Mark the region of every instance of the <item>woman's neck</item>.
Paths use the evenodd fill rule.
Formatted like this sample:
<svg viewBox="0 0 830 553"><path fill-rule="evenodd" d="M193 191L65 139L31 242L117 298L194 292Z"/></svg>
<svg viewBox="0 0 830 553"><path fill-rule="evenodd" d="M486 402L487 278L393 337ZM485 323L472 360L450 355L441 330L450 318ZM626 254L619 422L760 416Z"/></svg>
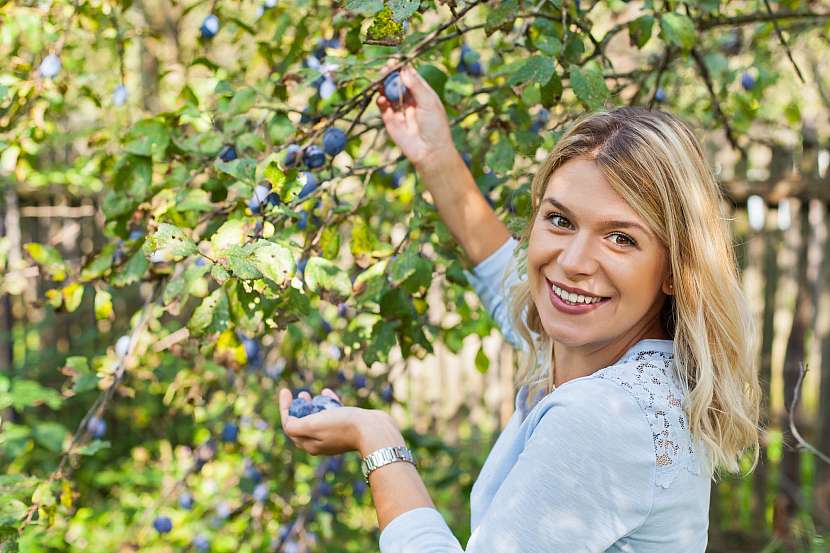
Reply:
<svg viewBox="0 0 830 553"><path fill-rule="evenodd" d="M571 347L555 341L553 345L554 353L553 365L554 369L554 386L557 387L573 379L588 376L601 369L613 364L635 345L645 339L656 339L667 340L671 339L660 324L644 332L640 332L618 338L611 342L594 343L576 347Z"/></svg>

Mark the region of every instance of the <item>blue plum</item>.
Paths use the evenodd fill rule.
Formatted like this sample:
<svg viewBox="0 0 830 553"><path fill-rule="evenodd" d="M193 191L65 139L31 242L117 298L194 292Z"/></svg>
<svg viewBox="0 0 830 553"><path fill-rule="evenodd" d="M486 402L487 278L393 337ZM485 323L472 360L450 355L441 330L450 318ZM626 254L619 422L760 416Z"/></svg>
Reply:
<svg viewBox="0 0 830 553"><path fill-rule="evenodd" d="M283 165L287 168L295 166L298 162L302 153L302 149L298 145L294 144L290 144L286 149L285 154L283 160Z"/></svg>
<svg viewBox="0 0 830 553"><path fill-rule="evenodd" d="M297 398L293 399L289 408L289 415L294 417L301 418L313 413L314 411L314 407L310 402L303 398Z"/></svg>
<svg viewBox="0 0 830 553"><path fill-rule="evenodd" d="M384 90L384 95L389 101L397 103L401 102L407 93L407 90L398 71L393 71L383 80Z"/></svg>
<svg viewBox="0 0 830 553"><path fill-rule="evenodd" d="M195 537L193 541L193 545L197 550L201 552L205 552L209 551L210 547L210 541L205 535L201 534Z"/></svg>
<svg viewBox="0 0 830 553"><path fill-rule="evenodd" d="M264 483L259 483L255 488L252 495L254 500L259 503L263 503L268 500L269 493L268 486Z"/></svg>
<svg viewBox="0 0 830 553"><path fill-rule="evenodd" d="M753 89L756 83L755 78L746 70L741 77L741 85L744 89L748 91Z"/></svg>
<svg viewBox="0 0 830 553"><path fill-rule="evenodd" d="M310 145L304 150L303 157L304 162L309 169L316 169L322 167L325 163L326 158L325 153L318 145Z"/></svg>
<svg viewBox="0 0 830 553"><path fill-rule="evenodd" d="M202 38L206 39L210 39L214 37L217 33L219 28L219 20L217 16L213 14L209 14L204 20L199 30Z"/></svg>
<svg viewBox="0 0 830 553"><path fill-rule="evenodd" d="M303 176L305 177L305 183L298 196L299 199L303 199L308 196L316 190L319 184L318 179L312 173L308 172L304 172Z"/></svg>
<svg viewBox="0 0 830 553"><path fill-rule="evenodd" d="M221 434L221 439L226 442L234 442L238 439L239 428L235 423L231 422L226 422L223 426Z"/></svg>
<svg viewBox="0 0 830 553"><path fill-rule="evenodd" d="M361 374L356 374L353 380L353 387L357 390L361 389L366 387L367 381L365 376Z"/></svg>
<svg viewBox="0 0 830 553"><path fill-rule="evenodd" d="M179 504L181 508L189 510L193 508L194 502L194 498L191 492L185 491L179 497Z"/></svg>
<svg viewBox="0 0 830 553"><path fill-rule="evenodd" d="M313 398L311 404L314 413L333 408L340 407L343 405L340 402L333 398L328 396L318 395Z"/></svg>
<svg viewBox="0 0 830 553"><path fill-rule="evenodd" d="M159 516L154 519L153 524L154 529L161 534L169 533L172 529L172 522L170 518L166 516Z"/></svg>
<svg viewBox="0 0 830 553"><path fill-rule="evenodd" d="M237 153L233 145L225 145L222 149L219 154L220 159L225 162L230 162L237 158Z"/></svg>
<svg viewBox="0 0 830 553"><path fill-rule="evenodd" d="M665 101L666 99L666 94L665 90L661 87L656 90L654 98L657 102L661 103Z"/></svg>
<svg viewBox="0 0 830 553"><path fill-rule="evenodd" d="M323 148L326 154L330 156L335 156L344 150L347 140L347 136L345 132L340 129L334 127L330 127L325 132L323 136Z"/></svg>

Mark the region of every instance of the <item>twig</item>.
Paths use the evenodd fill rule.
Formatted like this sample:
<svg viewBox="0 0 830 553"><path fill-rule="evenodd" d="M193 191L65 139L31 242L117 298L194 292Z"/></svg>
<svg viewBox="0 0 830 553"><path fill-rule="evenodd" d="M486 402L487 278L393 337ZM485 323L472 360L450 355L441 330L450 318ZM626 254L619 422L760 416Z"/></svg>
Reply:
<svg viewBox="0 0 830 553"><path fill-rule="evenodd" d="M785 39L776 19L771 20L777 35L781 43L785 50L790 61L794 67L798 76L802 83L806 83L801 71L794 59L791 51ZM770 15L774 15L768 0L764 0L764 3Z"/></svg>
<svg viewBox="0 0 830 553"><path fill-rule="evenodd" d="M723 112L711 79L709 72L701 55L697 49L693 48L691 51L693 57L703 78L710 95L716 116L720 119L724 126L727 138L733 148L741 152L744 158L747 158L747 154L738 143L728 118Z"/></svg>
<svg viewBox="0 0 830 553"><path fill-rule="evenodd" d="M158 297L156 293L162 290L163 286L158 285L149 295L142 310L142 316L129 335L128 350L124 356L119 358L114 371L114 376L111 384L95 401L82 419L72 437L69 445L61 456L58 466L48 477L45 484L50 485L58 479L71 476L73 470L71 466L66 468L66 464L75 454L75 448L83 443L89 435L88 423L93 416L100 416L106 409L120 383L125 373L126 362L132 357L135 346L137 335L144 329L151 309ZM26 515L18 530L21 534L27 525L31 523L34 515L41 504L33 501L27 510Z"/></svg>
<svg viewBox="0 0 830 553"><path fill-rule="evenodd" d="M801 435L796 426L794 416L799 398L803 379L807 371L804 367L803 363L799 363L799 376L795 388L792 401L788 413L789 427L792 434L798 443L799 447L808 450L825 463L830 464L830 457L821 452L805 440Z"/></svg>

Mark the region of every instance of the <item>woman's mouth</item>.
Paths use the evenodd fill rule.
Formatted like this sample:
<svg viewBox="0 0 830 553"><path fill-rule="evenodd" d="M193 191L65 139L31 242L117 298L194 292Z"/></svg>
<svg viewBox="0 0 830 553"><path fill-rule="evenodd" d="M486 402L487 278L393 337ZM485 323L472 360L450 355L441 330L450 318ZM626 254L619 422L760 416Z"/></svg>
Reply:
<svg viewBox="0 0 830 553"><path fill-rule="evenodd" d="M581 314L591 311L608 302L611 298L606 297L590 296L575 294L567 292L545 279L548 287L549 295L550 300L554 307L563 312L569 314Z"/></svg>

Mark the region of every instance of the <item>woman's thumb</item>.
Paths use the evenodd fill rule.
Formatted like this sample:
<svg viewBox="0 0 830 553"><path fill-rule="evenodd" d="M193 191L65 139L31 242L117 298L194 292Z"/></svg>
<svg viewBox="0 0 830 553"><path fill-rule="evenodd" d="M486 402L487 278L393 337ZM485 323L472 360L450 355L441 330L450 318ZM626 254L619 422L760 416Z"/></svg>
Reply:
<svg viewBox="0 0 830 553"><path fill-rule="evenodd" d="M401 71L401 76L403 83L410 92L416 104L422 104L426 101L430 90L429 86L412 66L406 65Z"/></svg>

